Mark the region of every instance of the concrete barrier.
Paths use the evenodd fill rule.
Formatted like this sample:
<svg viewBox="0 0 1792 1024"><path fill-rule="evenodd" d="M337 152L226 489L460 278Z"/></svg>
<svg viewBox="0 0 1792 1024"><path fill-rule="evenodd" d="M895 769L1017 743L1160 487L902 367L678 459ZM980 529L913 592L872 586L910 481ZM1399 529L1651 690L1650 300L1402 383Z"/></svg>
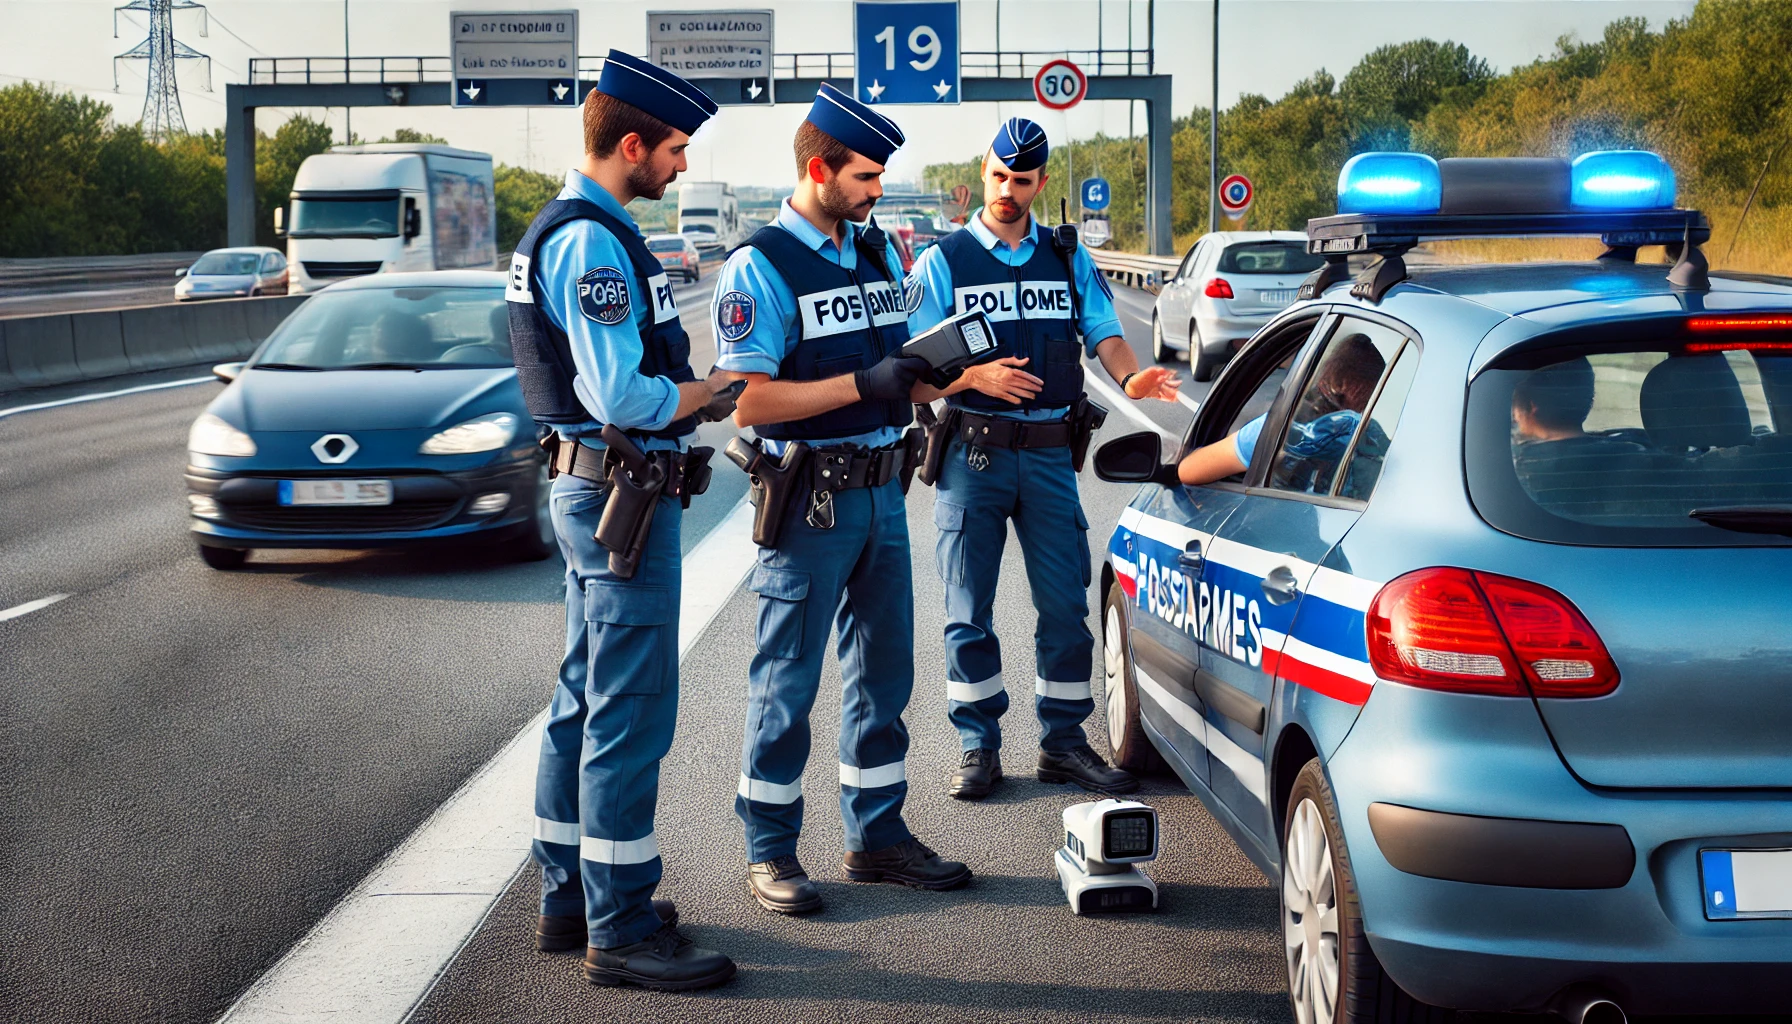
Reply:
<svg viewBox="0 0 1792 1024"><path fill-rule="evenodd" d="M0 319L0 393L116 376L131 373L236 360L246 357L306 298L302 295L147 306Z"/></svg>

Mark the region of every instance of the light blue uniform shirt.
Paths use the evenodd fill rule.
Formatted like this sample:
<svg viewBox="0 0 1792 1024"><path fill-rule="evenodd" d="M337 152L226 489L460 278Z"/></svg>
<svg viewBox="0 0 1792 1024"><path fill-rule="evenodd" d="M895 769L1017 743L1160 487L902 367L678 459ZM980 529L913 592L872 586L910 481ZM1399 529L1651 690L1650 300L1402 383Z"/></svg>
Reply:
<svg viewBox="0 0 1792 1024"><path fill-rule="evenodd" d="M926 249L916 261L905 283L905 294L912 304L918 286L920 304L911 310L908 323L911 336L927 331L948 318L954 292L949 263L937 244ZM1072 259L1080 308L1079 327L1087 356L1094 357L1099 342L1124 333L1107 285L1084 247L1079 246ZM995 259L1012 268L1033 259L1037 227L1029 215L1029 232L1016 249L997 237L982 221L980 209L969 218L965 228ZM1060 419L1069 409L1064 408L1000 411L993 415L1032 420ZM1039 375L1038 370L1030 364L1021 368Z"/></svg>
<svg viewBox="0 0 1792 1024"><path fill-rule="evenodd" d="M801 325L796 293L765 256L748 245L730 255L719 274L711 312L719 353L717 367L735 372L765 373L776 380L781 363L800 341ZM857 247L849 244L844 251L827 235L794 210L787 198L781 206L775 223L822 257L850 272L857 267ZM730 292L738 292L751 299L750 329L736 340L728 340L720 320L720 307ZM902 428L887 426L865 433L845 437L807 441L812 446L851 444L879 447L895 444L902 436ZM885 264L893 275L900 272L901 262L893 241L886 244ZM781 455L782 444L766 440L767 451Z"/></svg>
<svg viewBox="0 0 1792 1024"><path fill-rule="evenodd" d="M593 418L588 422L558 427L563 438L576 438L591 447L604 447L597 436L606 422L625 429L658 430L670 425L679 402L678 388L668 377L650 377L640 374L644 334L654 322L656 296L643 294L632 261L621 243L599 222L581 219L563 223L538 244L533 264L534 292L548 318L567 333L576 373L573 383L574 394ZM581 276L598 267L616 268L627 282L632 314L613 326L602 324L581 312L576 285ZM609 192L576 170L569 170L559 199L583 199L600 207L639 233L634 220ZM681 449L683 441L645 437L636 441L645 449Z"/></svg>

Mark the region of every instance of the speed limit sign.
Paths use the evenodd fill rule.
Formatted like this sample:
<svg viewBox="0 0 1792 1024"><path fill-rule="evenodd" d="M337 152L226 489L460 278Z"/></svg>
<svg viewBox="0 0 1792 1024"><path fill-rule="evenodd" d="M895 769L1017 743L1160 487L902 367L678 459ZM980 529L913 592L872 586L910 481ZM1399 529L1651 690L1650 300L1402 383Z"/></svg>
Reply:
<svg viewBox="0 0 1792 1024"><path fill-rule="evenodd" d="M1087 77L1077 65L1066 59L1054 59L1044 65L1034 77L1033 84L1035 98L1041 105L1054 110L1066 110L1076 105L1083 99L1087 89Z"/></svg>
<svg viewBox="0 0 1792 1024"><path fill-rule="evenodd" d="M1221 181L1219 188L1219 201L1222 211L1232 218L1237 218L1249 209L1254 198L1254 188L1249 179L1242 175L1233 174Z"/></svg>

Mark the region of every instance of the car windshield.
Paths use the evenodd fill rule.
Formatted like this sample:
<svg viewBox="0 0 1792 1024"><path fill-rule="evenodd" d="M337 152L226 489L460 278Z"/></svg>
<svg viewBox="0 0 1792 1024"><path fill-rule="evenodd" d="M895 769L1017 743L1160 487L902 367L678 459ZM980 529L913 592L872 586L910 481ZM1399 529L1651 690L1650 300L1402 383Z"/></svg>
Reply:
<svg viewBox="0 0 1792 1024"><path fill-rule="evenodd" d="M648 250L654 253L682 253L685 245L684 239L674 239L652 239L647 242Z"/></svg>
<svg viewBox="0 0 1792 1024"><path fill-rule="evenodd" d="M509 340L508 311L501 287L411 287L407 288L365 288L321 293L307 300L278 327L250 368L320 370L344 370L381 368L434 369L496 368L513 365Z"/></svg>
<svg viewBox="0 0 1792 1024"><path fill-rule="evenodd" d="M260 257L254 253L211 252L206 254L194 263L189 272L193 276L244 276L254 274Z"/></svg>
<svg viewBox="0 0 1792 1024"><path fill-rule="evenodd" d="M398 235L398 199L392 198L320 199L308 198L294 201L290 234L295 237L329 237L348 236L389 237Z"/></svg>
<svg viewBox="0 0 1792 1024"><path fill-rule="evenodd" d="M680 217L715 217L718 213L717 208L699 207L690 207L680 211Z"/></svg>
<svg viewBox="0 0 1792 1024"><path fill-rule="evenodd" d="M1621 351L1528 353L1519 361L1483 372L1472 385L1468 435L1471 494L1492 525L1524 536L1575 543L1676 546L1691 544L1792 543L1792 538L1738 531L1713 524L1725 511L1778 505L1792 512L1792 353L1792 344L1738 339L1644 345Z"/></svg>
<svg viewBox="0 0 1792 1024"><path fill-rule="evenodd" d="M1322 265L1324 258L1307 254L1303 243L1294 241L1269 240L1233 244L1223 250L1217 268L1218 272L1240 274L1306 274Z"/></svg>

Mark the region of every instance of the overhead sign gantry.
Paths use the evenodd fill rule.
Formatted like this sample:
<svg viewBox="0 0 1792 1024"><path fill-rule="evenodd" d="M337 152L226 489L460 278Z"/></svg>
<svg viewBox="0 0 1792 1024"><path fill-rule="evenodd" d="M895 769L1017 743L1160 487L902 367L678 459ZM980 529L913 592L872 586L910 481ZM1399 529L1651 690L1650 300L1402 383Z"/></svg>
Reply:
<svg viewBox="0 0 1792 1024"><path fill-rule="evenodd" d="M577 40L578 11L574 10L548 11L453 12L449 18L454 81L451 105L455 107L518 106L569 107L579 104Z"/></svg>

